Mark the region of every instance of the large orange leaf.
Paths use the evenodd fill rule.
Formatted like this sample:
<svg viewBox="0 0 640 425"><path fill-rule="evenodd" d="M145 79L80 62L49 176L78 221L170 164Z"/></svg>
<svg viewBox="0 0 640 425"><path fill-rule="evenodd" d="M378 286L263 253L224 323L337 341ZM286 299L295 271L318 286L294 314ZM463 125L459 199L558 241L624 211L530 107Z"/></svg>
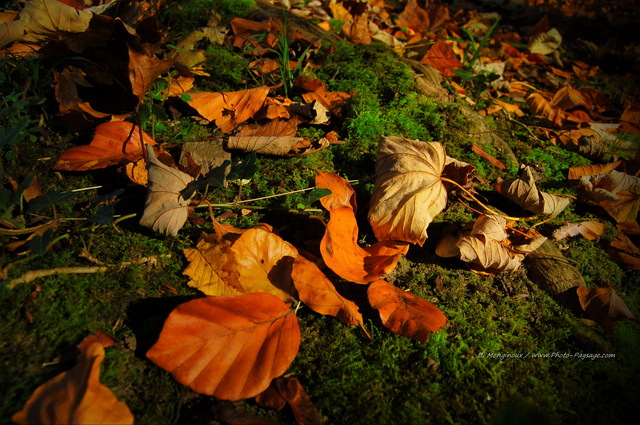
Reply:
<svg viewBox="0 0 640 425"><path fill-rule="evenodd" d="M156 145L155 141L144 132L140 132L137 126L129 122L120 121L103 123L97 126L94 137L89 145L73 147L62 153L54 166L57 170L82 171L104 168L113 165L139 161L142 156L143 145Z"/></svg>
<svg viewBox="0 0 640 425"><path fill-rule="evenodd" d="M104 386L100 381L99 377L101 364L104 359L105 353L103 345L95 338L93 342L79 346L82 353L76 365L71 369L58 375L37 388L31 396L21 411L13 415L12 421L18 424L133 424L134 418L126 404L118 400L108 387Z"/></svg>
<svg viewBox="0 0 640 425"><path fill-rule="evenodd" d="M383 324L396 334L415 339L422 342L426 342L430 333L436 331L446 324L446 317L435 305L417 296L402 290L383 280L379 280L371 284L368 289L368 296L371 306L379 312Z"/></svg>
<svg viewBox="0 0 640 425"><path fill-rule="evenodd" d="M330 219L320 246L321 254L327 266L344 279L357 283L370 283L383 277L394 269L401 256L407 252L408 248L407 244L388 241L381 241L367 248L363 248L358 245L358 226L355 216L356 206L355 193L347 181L334 173L318 172L316 179L316 187L331 190L331 194L322 198L320 202L330 213Z"/></svg>
<svg viewBox="0 0 640 425"><path fill-rule="evenodd" d="M302 256L298 256L294 263L292 274L293 281L298 292L300 301L316 312L325 315L331 315L336 317L344 323L351 325L358 325L368 334L364 326L363 319L358 306L352 301L347 299L340 295L332 283L320 269L312 262Z"/></svg>
<svg viewBox="0 0 640 425"><path fill-rule="evenodd" d="M452 70L463 67L463 65L455 54L450 44L447 43L443 40L438 40L428 51L421 60L421 62L430 65L436 69L445 77L451 77L455 75Z"/></svg>
<svg viewBox="0 0 640 425"><path fill-rule="evenodd" d="M191 99L187 103L197 111L202 116L210 121L215 121L216 125L224 132L229 132L235 128L237 124L241 123L253 117L256 112L262 107L269 91L269 87L258 87L256 88L233 92L220 93L214 92L208 92L190 93Z"/></svg>
<svg viewBox="0 0 640 425"><path fill-rule="evenodd" d="M149 178L148 194L143 215L140 220L140 224L162 234L175 236L185 223L188 216L188 208L190 200L183 197L180 193L194 178L179 170L169 167L158 160L152 148L147 145L147 152L149 159Z"/></svg>
<svg viewBox="0 0 640 425"><path fill-rule="evenodd" d="M300 330L294 312L282 301L273 295L262 293L255 293L238 296L208 297L183 303L172 311L165 323L159 339L147 353L147 357L160 367L170 372L178 382L188 386L197 392L229 400L235 400L256 396L268 387L272 379L281 375L286 371L297 354L300 342Z"/></svg>
<svg viewBox="0 0 640 425"><path fill-rule="evenodd" d="M447 191L440 178L446 164L446 154L442 144L435 142L426 142L398 137L384 137L379 145L376 166L376 182L371 201L368 217L376 236L380 240L396 240L423 245L427 237L427 228L434 216L443 210L447 201Z"/></svg>

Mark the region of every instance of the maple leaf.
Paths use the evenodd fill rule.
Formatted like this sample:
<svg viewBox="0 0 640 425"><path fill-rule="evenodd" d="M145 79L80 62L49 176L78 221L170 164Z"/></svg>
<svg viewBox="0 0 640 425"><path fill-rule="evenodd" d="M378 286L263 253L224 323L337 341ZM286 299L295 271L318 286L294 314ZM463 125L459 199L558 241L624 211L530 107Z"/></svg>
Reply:
<svg viewBox="0 0 640 425"><path fill-rule="evenodd" d="M255 293L237 296L209 297L190 301L180 305L173 310L165 322L159 339L147 353L147 357L157 365L171 373L176 380L197 392L228 400L236 400L256 396L268 387L272 379L281 375L286 371L297 354L300 342L300 330L294 312L282 301L273 295L262 293Z"/></svg>
<svg viewBox="0 0 640 425"><path fill-rule="evenodd" d="M422 245L427 237L427 228L434 216L443 210L447 201L447 191L440 178L446 163L446 155L443 145L437 142L426 142L398 137L384 137L379 145L376 166L376 182L371 201L368 217L376 236L379 240L397 240Z"/></svg>
<svg viewBox="0 0 640 425"><path fill-rule="evenodd" d="M135 162L142 158L143 146L157 144L154 140L132 123L121 121L103 123L97 126L93 139L89 145L73 147L62 153L53 168L58 170L81 171L104 168L113 165Z"/></svg>
<svg viewBox="0 0 640 425"><path fill-rule="evenodd" d="M93 424L133 424L134 418L126 404L118 400L108 387L104 386L99 379L101 365L104 359L105 350L98 337L92 339L88 339L79 346L81 354L76 365L71 369L58 375L37 388L31 396L21 411L12 416L12 422L19 424Z"/></svg>
<svg viewBox="0 0 640 425"><path fill-rule="evenodd" d="M299 299L306 305L314 311L324 315L331 315L337 318L341 321L346 324L359 326L368 334L364 325L362 316L357 305L352 301L347 299L340 295L332 283L318 267L316 264L299 255L294 262L292 273L292 278L299 295Z"/></svg>
<svg viewBox="0 0 640 425"><path fill-rule="evenodd" d="M557 216L562 210L568 206L570 202L568 198L561 197L543 192L537 189L532 173L531 166L526 166L520 172L519 178L511 181L499 183L496 187L497 191L508 199L516 203L521 207L536 214L547 215L551 217Z"/></svg>
<svg viewBox="0 0 640 425"><path fill-rule="evenodd" d="M149 160L148 169L148 194L143 214L140 220L140 224L164 235L175 236L186 221L188 216L188 207L190 199L183 198L180 192L194 179L190 176L176 169L167 166L158 160L151 146L147 145L147 152Z"/></svg>
<svg viewBox="0 0 640 425"><path fill-rule="evenodd" d="M202 92L190 93L191 100L186 102L197 111L201 116L210 121L215 121L216 125L224 132L229 132L234 129L237 125L251 118L262 108L269 91L269 87L258 87L256 88L233 92L217 93L219 92Z"/></svg>
<svg viewBox="0 0 640 425"><path fill-rule="evenodd" d="M579 287L576 289L581 307L591 319L595 321L603 327L608 335L614 340L616 340L616 336L614 328L614 322L627 319L637 322L637 320L619 295L611 288L601 288Z"/></svg>
<svg viewBox="0 0 640 425"><path fill-rule="evenodd" d="M595 240L605 232L605 227L604 223L593 221L585 221L587 222L575 223L567 223L553 232L553 236L556 241L569 237L575 236L579 234L583 235L587 239L592 241Z"/></svg>
<svg viewBox="0 0 640 425"><path fill-rule="evenodd" d="M332 173L318 172L316 178L316 188L329 189L332 193L320 199L321 204L330 212L330 218L323 238L320 245L321 254L327 266L340 276L352 282L365 284L380 279L394 269L401 256L407 252L408 244L385 241L380 241L369 247L363 248L358 245L358 225L355 217L356 205L355 193L349 184L341 177Z"/></svg>
<svg viewBox="0 0 640 425"><path fill-rule="evenodd" d="M430 333L436 331L446 324L446 318L442 312L431 303L417 296L402 290L383 280L378 280L370 285L367 292L369 301L372 307L378 311L384 325L396 334L415 339L421 342L426 342Z"/></svg>
<svg viewBox="0 0 640 425"><path fill-rule="evenodd" d="M579 199L598 205L604 208L608 214L618 222L631 222L636 221L640 204L640 178L614 170L606 174L582 176L579 182Z"/></svg>

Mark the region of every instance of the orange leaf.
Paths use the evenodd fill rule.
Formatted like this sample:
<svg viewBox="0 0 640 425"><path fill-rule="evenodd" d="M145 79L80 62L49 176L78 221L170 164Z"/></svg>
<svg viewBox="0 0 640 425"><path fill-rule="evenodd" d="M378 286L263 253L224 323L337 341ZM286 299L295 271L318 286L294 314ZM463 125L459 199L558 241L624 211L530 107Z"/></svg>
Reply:
<svg viewBox="0 0 640 425"><path fill-rule="evenodd" d="M431 303L417 296L402 290L383 280L379 280L371 284L368 289L368 296L371 306L378 310L383 324L393 332L399 335L415 339L422 342L426 342L430 332L434 332L446 324L446 318L442 312Z"/></svg>
<svg viewBox="0 0 640 425"><path fill-rule="evenodd" d="M316 312L325 315L330 315L334 316L344 323L351 325L358 325L368 334L364 326L363 319L358 307L354 302L343 297L339 294L333 284L315 264L302 256L298 256L294 262L292 274L293 281L298 291L300 301Z"/></svg>
<svg viewBox="0 0 640 425"><path fill-rule="evenodd" d="M462 67L463 65L456 56L450 44L447 43L443 40L438 40L429 50L421 60L420 62L428 64L435 68L445 77L451 77L455 75L452 70Z"/></svg>
<svg viewBox="0 0 640 425"><path fill-rule="evenodd" d="M296 248L272 232L261 228L252 228L245 231L231 246L229 252L233 257L233 261L224 266L225 270L237 273L237 288L243 293L265 292L276 296L284 301L289 301L296 297L296 293L291 276L294 259L298 256Z"/></svg>
<svg viewBox="0 0 640 425"><path fill-rule="evenodd" d="M576 180L583 176L606 174L615 169L621 164L621 161L616 161L616 162L605 164L598 164L582 166L573 167L569 168L568 177L569 180Z"/></svg>
<svg viewBox="0 0 640 425"><path fill-rule="evenodd" d="M168 71L172 66L172 62L157 59L153 57L137 52L127 45L129 55L128 72L133 94L137 96L141 102L151 85L156 79L160 75Z"/></svg>
<svg viewBox="0 0 640 425"><path fill-rule="evenodd" d="M298 352L300 341L300 330L293 310L275 296L263 292L238 296L208 297L183 303L171 312L165 323L159 339L147 353L147 357L156 364L171 373L177 381L197 392L228 400L237 400L255 396L267 389L272 379L281 375L287 370Z"/></svg>
<svg viewBox="0 0 640 425"><path fill-rule="evenodd" d="M126 404L118 400L108 387L101 384L99 377L101 364L104 359L105 353L103 345L95 338L91 343L85 344L77 364L71 369L58 375L37 388L31 396L21 411L13 415L12 421L18 424L117 424L133 424L134 418Z"/></svg>
<svg viewBox="0 0 640 425"><path fill-rule="evenodd" d="M229 132L234 129L236 125L253 117L256 113L263 105L269 91L269 87L258 87L256 88L233 92L220 93L214 92L208 92L190 93L191 99L187 103L191 106L202 116L210 121L215 121L216 125L224 132Z"/></svg>
<svg viewBox="0 0 640 425"><path fill-rule="evenodd" d="M383 277L394 269L401 256L407 252L408 244L389 241L381 241L368 248L363 248L358 245L358 227L355 215L356 208L355 193L346 180L335 174L322 172L318 172L316 179L316 187L331 190L331 194L320 199L321 204L330 212L330 219L320 246L321 254L327 266L344 279L357 283L370 283Z"/></svg>
<svg viewBox="0 0 640 425"><path fill-rule="evenodd" d="M72 171L83 171L103 168L113 165L139 161L142 156L142 144L149 145L156 145L155 141L143 131L142 134L142 143L140 137L141 132L138 127L128 122L120 121L100 124L96 129L95 135L89 145L73 147L62 153L54 166L54 169Z"/></svg>
<svg viewBox="0 0 640 425"><path fill-rule="evenodd" d="M586 312L588 316L602 326L610 337L615 340L614 322L627 319L637 321L635 317L619 295L611 288L601 288L577 287L577 292L582 309Z"/></svg>
<svg viewBox="0 0 640 425"><path fill-rule="evenodd" d="M575 223L567 223L553 232L553 236L556 241L569 237L581 234L588 240L595 240L604 233L605 229L604 223L593 221L585 221L587 222Z"/></svg>

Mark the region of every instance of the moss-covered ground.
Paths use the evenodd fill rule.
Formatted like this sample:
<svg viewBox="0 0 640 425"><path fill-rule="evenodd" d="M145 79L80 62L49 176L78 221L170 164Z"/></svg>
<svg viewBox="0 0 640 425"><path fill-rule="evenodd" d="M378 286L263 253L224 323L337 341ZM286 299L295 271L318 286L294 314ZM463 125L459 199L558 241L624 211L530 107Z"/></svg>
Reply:
<svg viewBox="0 0 640 425"><path fill-rule="evenodd" d="M581 314L557 302L528 279L525 272L487 277L468 271L462 262L436 257L435 244L445 223L469 223L476 214L454 201L429 229L429 238L424 247L413 246L389 278L392 283L437 305L449 321L424 344L387 332L373 310L364 312L371 340L360 330L302 307L298 312L302 333L301 350L287 374L297 377L329 424L616 424L640 415L636 389L640 378L640 327L629 320L615 324L618 340L613 342L601 328ZM88 136L69 133L55 125L56 105L50 102L54 83L37 59L21 61L0 59L3 108L11 108L12 118L26 117L34 141L26 137L2 158L2 185L37 174L43 191L64 191L97 185L103 188L78 192L75 197L27 216L18 204L9 215L16 220L45 221L55 217L80 219L63 221L54 231L55 243L41 255L25 249L10 250L7 245L22 238L0 233L0 280L6 280L0 293L0 422L6 423L38 386L70 366L66 356L87 334L103 330L121 343L107 349L100 379L133 411L137 424L220 423L212 412L225 404L193 392L145 358L170 310L183 301L199 296L182 273L187 264L181 249L194 245L202 231L211 231L206 208L195 212L203 220L188 222L176 238L159 237L130 218L113 225L96 225L82 220L99 209L91 201L118 188L126 188L115 205L115 215L141 214L145 190L117 181L106 171L87 173L57 173L50 168L61 151L74 144L87 143ZM327 90L355 92L335 129L347 143L298 158L258 157L257 175L240 189L245 200L314 187L314 170L333 171L356 181L363 242L375 240L364 218L373 183L376 146L381 134L443 142L451 156L475 165L480 179L514 178L516 169L498 170L471 153L472 136L461 140L458 130L466 126L455 105L431 100L418 92L410 70L386 45L357 46L341 41L314 74L327 84ZM542 227L543 232L567 221L589 218L607 222L607 233L594 243L576 237L563 241L563 254L573 262L590 285L612 284L634 314L640 312L640 275L623 269L609 257L606 249L618 230L600 209L576 204ZM293 212L305 203L305 192L251 202L262 209L226 221L243 229L261 221L274 225L284 238L317 255L323 228L310 215L323 215L316 203L312 212ZM522 127L495 117L494 128L507 141L522 163L542 163L541 190L576 194L565 178L568 167L591 163L586 158L530 136ZM205 67L212 76L199 87L209 90L240 90L253 81L246 67L249 59L226 47L210 47ZM177 39L202 24L203 11L214 5L222 9L225 19L247 12L246 2L203 1L179 2L183 8L162 18ZM146 257L154 260L112 268L105 273L56 275L7 289L6 282L31 270L135 262ZM169 121L156 134L156 140L174 145L215 135L215 130L184 119ZM270 412L249 400L235 403L233 407L286 423L294 423L290 411ZM210 192L212 202L232 202L239 192L237 184ZM25 103L7 101L11 93L20 93ZM611 358L578 358L576 354L603 354ZM610 96L620 96L615 86L608 87ZM356 298L365 296L364 292L351 288ZM233 153L234 164L246 155Z"/></svg>

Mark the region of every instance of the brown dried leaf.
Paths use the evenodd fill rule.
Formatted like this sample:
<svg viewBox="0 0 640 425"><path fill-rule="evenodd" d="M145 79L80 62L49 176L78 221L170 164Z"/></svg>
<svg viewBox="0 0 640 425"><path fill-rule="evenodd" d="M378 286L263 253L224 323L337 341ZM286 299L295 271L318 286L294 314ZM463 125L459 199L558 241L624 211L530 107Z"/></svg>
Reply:
<svg viewBox="0 0 640 425"><path fill-rule="evenodd" d="M553 217L557 216L570 202L568 198L552 195L541 191L537 189L532 173L531 166L526 166L521 171L518 179L498 184L496 188L501 194L521 207L536 214L547 215Z"/></svg>
<svg viewBox="0 0 640 425"><path fill-rule="evenodd" d="M628 174L613 170L606 174L582 176L579 182L580 186L579 199L598 205L604 208L610 216L614 218L617 222L632 222L636 220L640 206L640 178Z"/></svg>
<svg viewBox="0 0 640 425"><path fill-rule="evenodd" d="M302 425L320 425L324 424L323 418L315 407L304 389L300 383L296 378L291 378L279 377L272 382L272 387L275 387L277 392L286 402L290 407L294 415L297 424Z"/></svg>
<svg viewBox="0 0 640 425"><path fill-rule="evenodd" d="M415 339L421 342L426 342L430 333L436 331L446 324L446 317L435 305L417 296L402 290L383 280L378 280L370 285L367 292L369 301L372 307L378 311L384 325L396 334Z"/></svg>
<svg viewBox="0 0 640 425"><path fill-rule="evenodd" d="M148 358L162 368L170 372L177 381L199 393L227 400L237 400L256 396L267 389L272 379L282 375L288 368L297 354L300 342L300 332L295 314L284 302L271 294L254 293L240 296L207 297L186 302L174 309L165 322L159 340L147 353Z"/></svg>
<svg viewBox="0 0 640 425"><path fill-rule="evenodd" d="M261 126L255 125L249 125L244 127L234 136L228 138L228 149L238 149L247 152L255 152L263 154L282 156L293 155L304 146L312 144L311 140L305 137L295 137L297 130L298 123L297 119L293 118L288 120L276 119L270 121L266 124ZM318 149L310 149L303 153L310 153ZM328 142L320 148L329 146Z"/></svg>
<svg viewBox="0 0 640 425"><path fill-rule="evenodd" d="M614 340L616 339L614 328L614 322L627 319L638 322L635 317L619 295L611 288L601 288L577 287L577 292L582 309L586 312L588 316L602 326L610 337Z"/></svg>
<svg viewBox="0 0 640 425"><path fill-rule="evenodd" d="M96 339L91 343L85 344L81 348L82 353L76 365L71 369L58 375L36 389L20 412L13 415L11 420L18 424L100 424L133 424L134 418L126 404L118 400L108 387L104 386L100 381L100 367L105 355L104 346Z"/></svg>
<svg viewBox="0 0 640 425"><path fill-rule="evenodd" d="M571 167L568 173L568 180L576 180L583 176L606 174L616 169L621 163L621 161L616 161L616 162L604 164L596 164L583 166Z"/></svg>
<svg viewBox="0 0 640 425"><path fill-rule="evenodd" d="M427 228L434 216L443 210L447 201L447 192L440 178L445 166L446 158L444 147L439 143L414 140L391 136L383 138L379 145L376 166L376 182L371 201L368 217L376 236L380 240L397 240L422 245L427 237Z"/></svg>
<svg viewBox="0 0 640 425"><path fill-rule="evenodd" d="M614 258L618 259L627 270L640 270L640 248L637 247L628 236L623 233L619 233L611 242L609 250L609 254Z"/></svg>
<svg viewBox="0 0 640 425"><path fill-rule="evenodd" d="M147 145L147 152L149 160L148 177L149 181L148 194L143 214L140 220L140 224L164 235L175 236L187 220L190 199L184 199L180 193L194 178L176 169L166 166L158 160L151 146Z"/></svg>
<svg viewBox="0 0 640 425"><path fill-rule="evenodd" d="M576 236L579 234L583 235L585 238L591 241L595 240L604 233L605 229L604 223L593 221L585 221L587 222L575 223L567 223L553 232L553 238L557 241L569 237Z"/></svg>

